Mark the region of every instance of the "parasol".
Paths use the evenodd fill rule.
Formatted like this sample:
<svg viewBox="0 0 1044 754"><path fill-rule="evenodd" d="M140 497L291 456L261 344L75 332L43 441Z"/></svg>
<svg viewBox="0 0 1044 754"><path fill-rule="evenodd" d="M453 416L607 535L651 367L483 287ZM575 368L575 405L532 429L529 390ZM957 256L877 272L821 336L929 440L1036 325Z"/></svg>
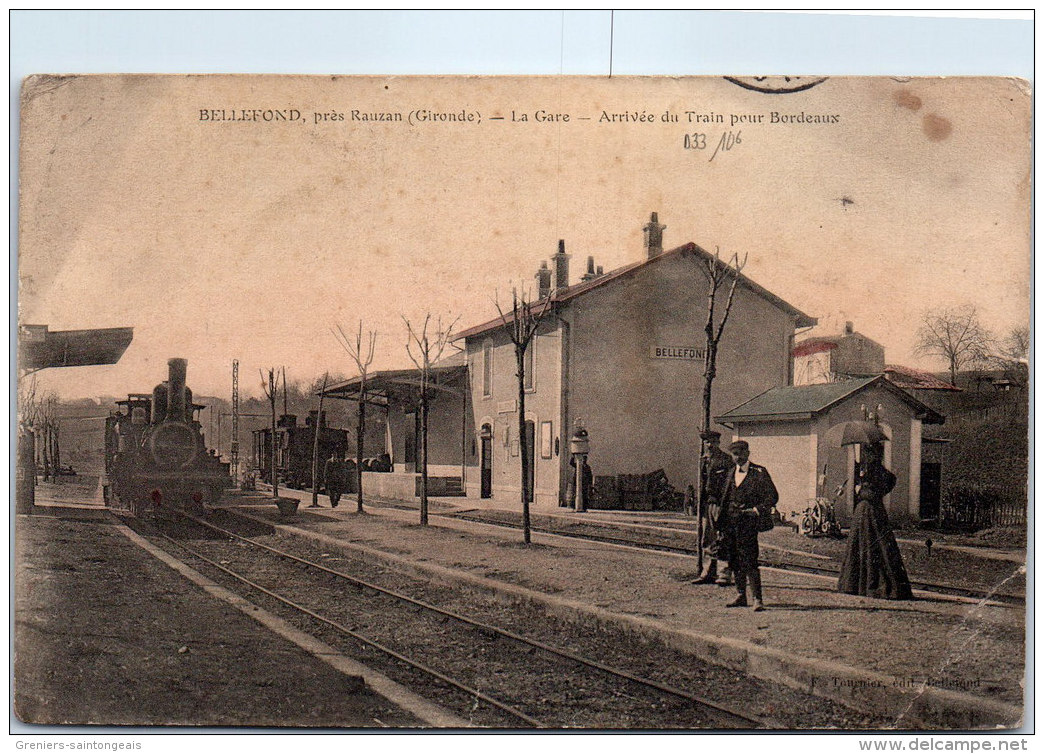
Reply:
<svg viewBox="0 0 1044 754"><path fill-rule="evenodd" d="M841 446L856 444L870 445L886 441L888 438L876 423L869 421L849 421L844 426L841 442Z"/></svg>

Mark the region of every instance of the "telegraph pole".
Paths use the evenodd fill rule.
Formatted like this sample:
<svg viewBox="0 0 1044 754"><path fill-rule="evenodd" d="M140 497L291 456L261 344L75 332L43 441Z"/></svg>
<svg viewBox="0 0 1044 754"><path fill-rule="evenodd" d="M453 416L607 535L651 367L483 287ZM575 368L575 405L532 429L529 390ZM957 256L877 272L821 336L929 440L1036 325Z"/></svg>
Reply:
<svg viewBox="0 0 1044 754"><path fill-rule="evenodd" d="M231 471L233 482L238 481L239 463L239 364L238 360L233 360L232 365L232 422L230 451Z"/></svg>

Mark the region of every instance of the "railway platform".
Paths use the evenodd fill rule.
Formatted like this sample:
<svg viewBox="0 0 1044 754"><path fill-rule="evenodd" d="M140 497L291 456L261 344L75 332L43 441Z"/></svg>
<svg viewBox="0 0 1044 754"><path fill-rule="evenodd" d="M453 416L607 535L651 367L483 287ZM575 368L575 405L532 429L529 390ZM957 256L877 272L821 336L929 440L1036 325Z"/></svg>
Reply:
<svg viewBox="0 0 1044 754"><path fill-rule="evenodd" d="M505 600L536 605L554 615L598 629L603 623L633 634L637 651L644 642L656 642L771 682L782 683L893 721L896 728L970 728L1017 727L1022 719L1025 658L1025 606L918 591L914 602L893 602L836 593L832 577L763 568L766 612L724 608L734 595L732 588L697 585L694 557L533 532L531 546L524 545L520 530L466 520L458 515L467 501L457 498L431 500L430 526L420 527L417 509L375 500L361 516L352 497L333 510L323 494L318 509L309 507L311 492L285 491L303 501L296 515L284 521L271 503L255 497L240 509L331 546L346 547L455 585L497 594ZM985 559L1006 570L1012 579L1025 578L1022 563ZM655 525L648 519L627 525Z"/></svg>

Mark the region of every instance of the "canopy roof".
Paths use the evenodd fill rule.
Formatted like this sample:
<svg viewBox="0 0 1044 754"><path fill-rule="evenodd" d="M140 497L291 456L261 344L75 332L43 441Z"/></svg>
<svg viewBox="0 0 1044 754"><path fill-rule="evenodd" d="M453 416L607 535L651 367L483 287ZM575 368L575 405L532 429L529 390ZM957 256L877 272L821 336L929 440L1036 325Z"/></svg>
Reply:
<svg viewBox="0 0 1044 754"><path fill-rule="evenodd" d="M21 369L33 371L46 368L113 364L117 363L132 341L133 327L60 331L49 331L47 325L20 325L19 330L19 364Z"/></svg>
<svg viewBox="0 0 1044 754"><path fill-rule="evenodd" d="M422 386L422 376L420 368L378 371L367 375L365 389L367 402L386 406L390 397L416 398ZM464 353L459 353L445 359L430 367L428 386L431 390L463 396L467 389L467 367ZM358 400L362 381L360 375L329 386L322 394L329 398L349 400Z"/></svg>

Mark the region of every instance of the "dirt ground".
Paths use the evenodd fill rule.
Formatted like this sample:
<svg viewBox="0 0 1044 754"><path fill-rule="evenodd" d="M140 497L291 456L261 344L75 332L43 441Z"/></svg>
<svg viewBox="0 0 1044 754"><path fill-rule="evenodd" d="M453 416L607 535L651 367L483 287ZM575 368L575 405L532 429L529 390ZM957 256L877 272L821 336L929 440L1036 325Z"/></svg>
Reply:
<svg viewBox="0 0 1044 754"><path fill-rule="evenodd" d="M414 727L417 720L301 649L266 630L235 609L205 594L117 532L110 517L103 511L43 509L36 515L16 517L14 708L19 720L32 724L234 726L248 721L255 726Z"/></svg>

